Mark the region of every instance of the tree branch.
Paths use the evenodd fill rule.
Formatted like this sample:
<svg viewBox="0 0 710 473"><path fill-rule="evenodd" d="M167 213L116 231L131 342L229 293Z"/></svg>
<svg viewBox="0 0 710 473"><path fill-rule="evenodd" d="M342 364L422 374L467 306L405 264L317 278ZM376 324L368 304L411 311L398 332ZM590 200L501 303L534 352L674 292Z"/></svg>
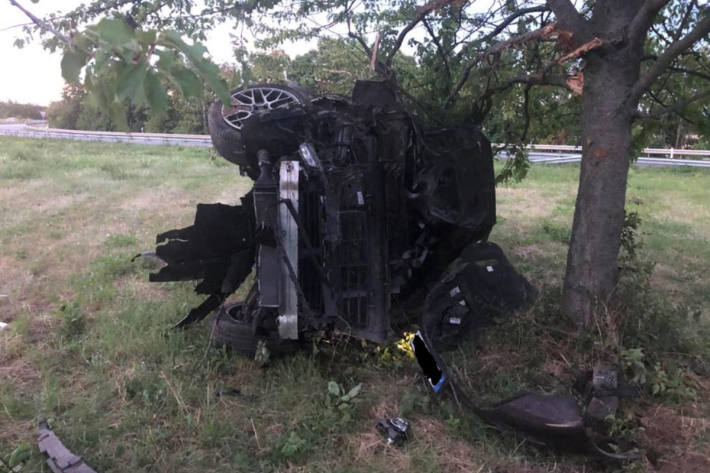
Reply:
<svg viewBox="0 0 710 473"><path fill-rule="evenodd" d="M549 76L542 73L537 74L532 74L516 76L497 86L492 88L488 88L481 97L487 97L506 90L515 85L520 84L527 84L528 86L537 85L546 85L559 87L570 90L565 77L559 76Z"/></svg>
<svg viewBox="0 0 710 473"><path fill-rule="evenodd" d="M26 9L21 5L14 0L9 0L11 5L15 6L25 14L35 24L40 28L55 35L57 38L66 43L69 44L70 42L69 38L59 31L53 27L53 26L37 17Z"/></svg>
<svg viewBox="0 0 710 473"><path fill-rule="evenodd" d="M421 7L420 6L418 13L415 18L410 21L399 33L395 41L395 43L392 49L387 56L385 60L385 65L388 70L390 68L394 57L400 48L407 34L431 12L435 9L443 7L446 4L451 2L447 1L442 2L434 1Z"/></svg>
<svg viewBox="0 0 710 473"><path fill-rule="evenodd" d="M680 67L674 67L672 66L668 68L669 71L679 73L691 75L710 81L710 74L708 74L695 70L688 69Z"/></svg>
<svg viewBox="0 0 710 473"><path fill-rule="evenodd" d="M363 49L368 58L372 58L372 52L364 39L361 35L357 34L352 31L352 22L350 12L354 2L345 7L344 15L345 13L346 24L348 32L348 37L356 40Z"/></svg>
<svg viewBox="0 0 710 473"><path fill-rule="evenodd" d="M654 22L655 17L658 13L670 0L646 0L641 7L629 25L629 36L637 40L641 40Z"/></svg>
<svg viewBox="0 0 710 473"><path fill-rule="evenodd" d="M483 38L483 41L487 41L498 35L500 33L515 20L521 16L531 13L542 12L551 10L545 5L541 5L539 6L520 9L512 13L507 17L500 23L489 33Z"/></svg>
<svg viewBox="0 0 710 473"><path fill-rule="evenodd" d="M674 42L681 38L680 37L684 28L686 27L691 15L692 10L697 6L697 0L691 0L687 7L684 15L676 31L673 36Z"/></svg>
<svg viewBox="0 0 710 473"><path fill-rule="evenodd" d="M637 81L632 88L628 98L627 103L636 104L642 95L662 73L666 70L673 60L699 40L710 33L710 13L707 13L687 35L670 45L658 58L651 66Z"/></svg>
<svg viewBox="0 0 710 473"><path fill-rule="evenodd" d="M670 66L666 69L671 72L679 73L696 76L706 80L710 81L710 74L702 72L697 70L674 66ZM646 55L641 59L642 61L657 60L659 56L653 55Z"/></svg>
<svg viewBox="0 0 710 473"><path fill-rule="evenodd" d="M448 93L450 90L452 79L451 69L449 63L448 56L444 50L439 37L435 33L426 19L424 19L423 24L433 41L442 60L444 67L445 72L447 79L447 84L446 89Z"/></svg>
<svg viewBox="0 0 710 473"><path fill-rule="evenodd" d="M524 143L527 139L528 134L530 125L530 113L529 109L530 97L529 97L532 84L528 83L525 87L524 92L524 103L523 108L524 126L523 131L521 135L520 141Z"/></svg>
<svg viewBox="0 0 710 473"><path fill-rule="evenodd" d="M471 70L484 59L490 55L497 54L515 45L529 41L536 40L549 36L555 30L555 24L551 23L540 29L514 36L506 41L500 42L480 53L468 61L464 69L461 77L445 102L445 106L450 105L468 80Z"/></svg>
<svg viewBox="0 0 710 473"><path fill-rule="evenodd" d="M547 0L546 4L554 13L559 29L571 31L575 40L578 44L582 44L592 39L589 29L589 23L575 7L573 3L569 0Z"/></svg>
<svg viewBox="0 0 710 473"><path fill-rule="evenodd" d="M522 16L530 13L550 11L547 6L542 5L540 6L520 9L512 13L501 21L494 29L477 41L479 43L483 43L489 41L505 30L513 21ZM464 53L465 49L462 49L457 55L458 58ZM476 28L477 31L480 28ZM472 32L468 34L474 33Z"/></svg>
<svg viewBox="0 0 710 473"><path fill-rule="evenodd" d="M678 101L673 104L666 106L656 99L656 101L665 109L661 112L655 113L645 113L637 112L635 115L636 118L651 119L657 118L670 113L680 114L686 107L692 103L710 96L710 88L700 90L700 91L695 94Z"/></svg>

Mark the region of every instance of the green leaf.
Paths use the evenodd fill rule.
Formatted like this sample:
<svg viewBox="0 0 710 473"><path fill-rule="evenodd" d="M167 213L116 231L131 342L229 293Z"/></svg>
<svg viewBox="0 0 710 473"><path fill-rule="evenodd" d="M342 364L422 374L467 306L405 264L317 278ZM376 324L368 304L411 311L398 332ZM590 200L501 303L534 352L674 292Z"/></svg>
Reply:
<svg viewBox="0 0 710 473"><path fill-rule="evenodd" d="M362 385L363 384L359 383L349 391L348 395L347 393L348 400L350 400L356 397L360 392Z"/></svg>
<svg viewBox="0 0 710 473"><path fill-rule="evenodd" d="M113 101L109 107L109 111L111 119L116 126L119 131L128 131L129 128L126 116L126 111L123 103L119 101ZM150 393L144 392L143 395L149 397Z"/></svg>
<svg viewBox="0 0 710 473"><path fill-rule="evenodd" d="M185 97L201 97L203 88L202 84L196 74L190 70L181 66L173 70L172 75L175 79Z"/></svg>
<svg viewBox="0 0 710 473"><path fill-rule="evenodd" d="M142 44L146 46L154 44L156 40L157 36L157 32L154 30L148 30L146 31L142 30L136 30L135 33L138 41Z"/></svg>
<svg viewBox="0 0 710 473"><path fill-rule="evenodd" d="M61 63L62 75L65 80L70 83L74 83L78 82L80 71L86 64L88 60L88 55L84 52L70 47L65 50Z"/></svg>
<svg viewBox="0 0 710 473"><path fill-rule="evenodd" d="M196 74L184 66L179 58L170 52L162 51L158 51L159 59L156 65L181 92L186 97L201 97L203 86Z"/></svg>
<svg viewBox="0 0 710 473"><path fill-rule="evenodd" d="M95 55L95 69L98 73L98 71L104 71L108 69L110 64L111 64L112 56L110 52L102 49L98 49Z"/></svg>
<svg viewBox="0 0 710 473"><path fill-rule="evenodd" d="M152 112L159 114L165 111L169 104L169 98L165 90L160 81L154 72L148 69L144 83L145 95Z"/></svg>
<svg viewBox="0 0 710 473"><path fill-rule="evenodd" d="M156 41L160 44L177 50L183 53L198 74L218 96L225 103L229 103L231 99L230 94L225 82L221 78L219 69L206 55L207 49L199 43L194 43L192 46L186 43L178 32L172 31L164 31Z"/></svg>
<svg viewBox="0 0 710 473"><path fill-rule="evenodd" d="M117 46L124 46L131 42L134 38L132 29L121 19L110 19L104 18L95 27L95 29L102 39L112 45Z"/></svg>
<svg viewBox="0 0 710 473"><path fill-rule="evenodd" d="M119 73L117 94L120 99L127 99L135 103L143 102L145 98L144 82L148 71L148 66L146 62L142 62L137 64L126 67Z"/></svg>
<svg viewBox="0 0 710 473"><path fill-rule="evenodd" d="M72 38L72 44L78 49L84 51L90 51L94 44L91 38L87 34L81 33L76 33Z"/></svg>
<svg viewBox="0 0 710 473"><path fill-rule="evenodd" d="M334 396L340 396L341 391L339 386L337 382L331 380L331 381L328 382L328 393Z"/></svg>
<svg viewBox="0 0 710 473"><path fill-rule="evenodd" d="M30 445L26 444L20 445L11 452L8 461L8 465L12 468L19 466L29 460L31 456L31 449Z"/></svg>

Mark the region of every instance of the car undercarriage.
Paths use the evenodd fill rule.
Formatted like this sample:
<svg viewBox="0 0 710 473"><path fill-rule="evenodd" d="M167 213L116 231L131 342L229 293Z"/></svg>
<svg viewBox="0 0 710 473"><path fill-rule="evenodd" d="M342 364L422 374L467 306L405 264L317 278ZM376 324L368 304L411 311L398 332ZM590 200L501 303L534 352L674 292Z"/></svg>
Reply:
<svg viewBox="0 0 710 473"><path fill-rule="evenodd" d="M238 351L251 354L257 338L274 343L297 340L316 330L333 330L380 344L395 337L390 324L394 306L410 320L428 328L437 347L451 347L497 312L519 308L534 300L535 289L516 273L499 248L486 240L495 222L495 191L491 145L478 128L467 123L445 128L424 127L408 112L391 85L382 81L358 81L350 99L338 96L314 97L297 87L257 85L233 91L231 105L214 104L210 113L210 130L217 151L255 182L239 206L200 203L193 226L160 234L156 254L168 264L151 276L151 281L200 280L195 290L209 297L177 325L185 326L217 311L217 340ZM254 282L245 301L222 307L225 300L245 281L255 265ZM225 330L237 338L224 337Z"/></svg>

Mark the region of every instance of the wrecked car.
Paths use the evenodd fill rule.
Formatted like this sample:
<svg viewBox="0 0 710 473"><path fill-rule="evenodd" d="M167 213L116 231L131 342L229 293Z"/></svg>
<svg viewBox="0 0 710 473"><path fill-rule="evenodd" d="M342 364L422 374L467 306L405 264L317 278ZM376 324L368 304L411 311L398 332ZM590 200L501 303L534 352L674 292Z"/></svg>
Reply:
<svg viewBox="0 0 710 473"><path fill-rule="evenodd" d="M426 127L409 111L392 85L385 81L358 81L350 98L332 95L316 96L295 85L256 84L232 91L230 104L214 103L208 115L212 142L219 153L253 181L253 187L241 200L241 205L199 204L193 225L158 235L156 253L167 265L150 276L151 281L198 280L195 291L208 297L177 324L181 328L215 313L210 331L216 343L253 356L261 340L271 348L292 344L317 331L333 330L380 344L394 338L392 313L425 327L433 343L439 350L452 347L496 313L521 307L535 298L532 286L514 270L499 247L487 240L496 220L493 160L490 143L476 126L466 123L443 128ZM253 283L244 302L226 303L227 298L253 274Z"/></svg>
<svg viewBox="0 0 710 473"><path fill-rule="evenodd" d="M409 111L390 82L357 81L351 97L315 96L296 86L257 84L232 91L230 104L216 103L210 108L209 125L213 143L218 152L254 183L239 205L199 204L193 225L158 235L156 255L167 264L149 277L153 281L199 280L194 290L208 297L176 325L181 328L214 314L209 332L214 343L258 359L260 351L284 353L315 334L337 332L380 344L401 337L402 327L419 327L411 340L412 350L433 395L449 391L465 414L474 414L492 425L512 429L528 438L558 447L620 460L635 458L629 454L618 454L603 432L602 420L616 410L618 391L612 371L599 368L588 384L587 409L580 411L574 396L524 393L489 406L460 390L439 353L454 348L486 325L495 316L504 316L533 303L537 291L513 267L499 246L487 240L496 220L493 160L490 143L475 125L464 123L443 128L428 127ZM407 438L408 420L384 417L375 426L390 445L402 445ZM252 274L253 280L243 302L225 302Z"/></svg>

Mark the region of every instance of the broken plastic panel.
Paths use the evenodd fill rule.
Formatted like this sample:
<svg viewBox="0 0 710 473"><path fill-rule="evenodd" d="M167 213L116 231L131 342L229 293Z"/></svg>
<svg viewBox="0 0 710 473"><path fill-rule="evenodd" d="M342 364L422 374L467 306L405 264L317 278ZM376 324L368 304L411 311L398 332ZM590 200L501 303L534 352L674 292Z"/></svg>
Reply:
<svg viewBox="0 0 710 473"><path fill-rule="evenodd" d="M447 379L446 371L439 363L426 342L422 333L417 331L411 341L411 346L414 352L416 360L421 368L426 379L432 390L437 394L445 386Z"/></svg>

